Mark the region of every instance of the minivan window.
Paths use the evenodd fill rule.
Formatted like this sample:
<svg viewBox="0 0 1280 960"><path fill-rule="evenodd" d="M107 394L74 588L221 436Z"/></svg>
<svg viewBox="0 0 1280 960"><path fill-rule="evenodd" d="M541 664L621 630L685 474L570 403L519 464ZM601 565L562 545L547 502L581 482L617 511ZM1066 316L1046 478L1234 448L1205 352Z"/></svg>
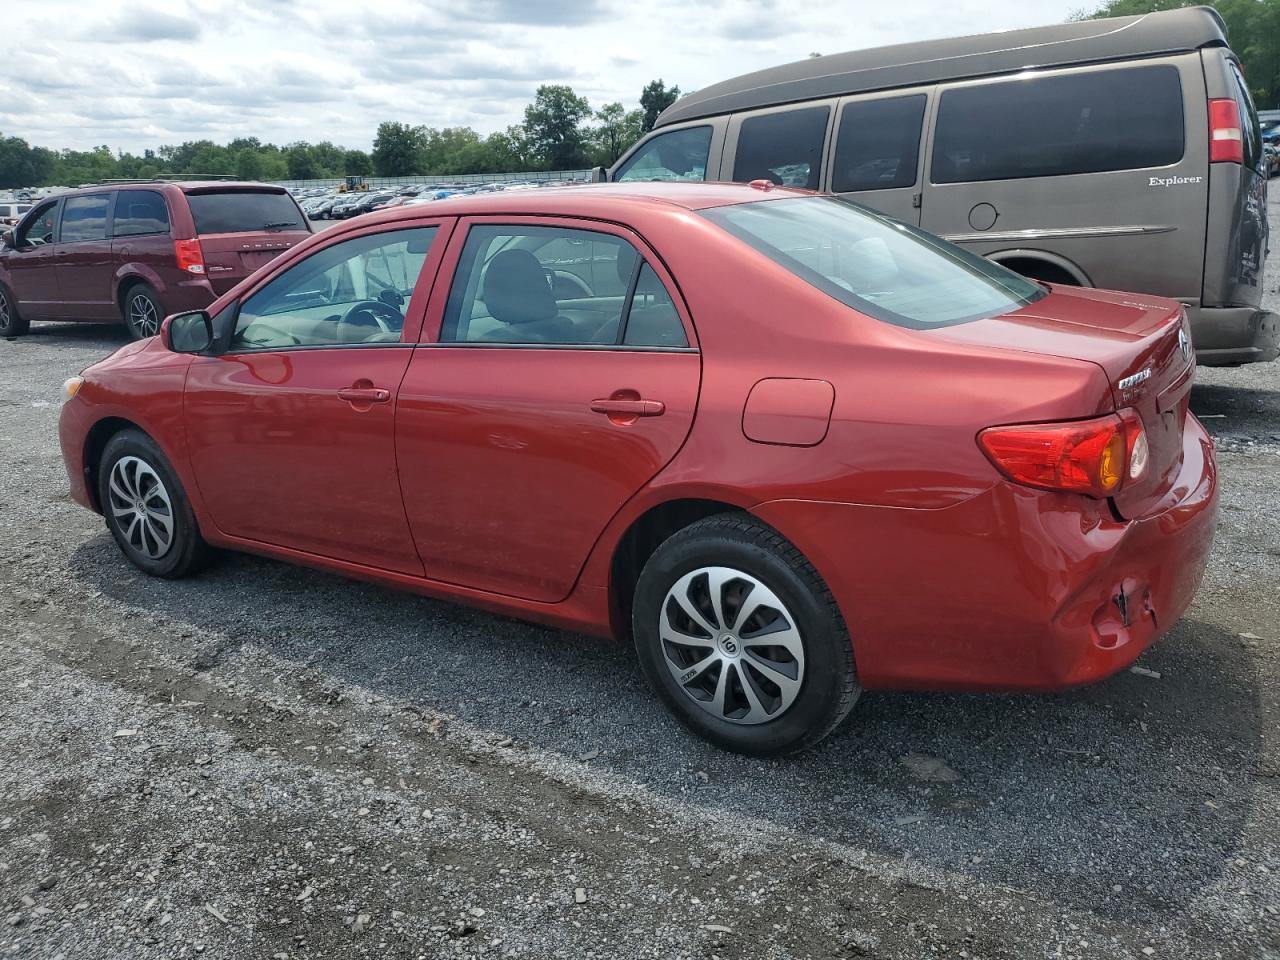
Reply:
<svg viewBox="0 0 1280 960"><path fill-rule="evenodd" d="M847 103L842 110L837 136L831 189L834 193L906 187L916 184L920 142L926 99L924 93L910 96Z"/></svg>
<svg viewBox="0 0 1280 960"><path fill-rule="evenodd" d="M24 220L17 232L15 244L18 248L53 243L58 226L58 203L55 199L42 206Z"/></svg>
<svg viewBox="0 0 1280 960"><path fill-rule="evenodd" d="M158 234L168 234L170 227L169 216L164 198L157 191L141 190L120 190L117 196L112 231L114 238Z"/></svg>
<svg viewBox="0 0 1280 960"><path fill-rule="evenodd" d="M228 191L226 192L192 193L187 195L197 234L201 235L246 232L281 229L307 230L301 211L287 193L260 191Z"/></svg>
<svg viewBox="0 0 1280 960"><path fill-rule="evenodd" d="M641 146L613 178L616 182L633 181L669 181L682 180L705 181L712 130L711 126L700 126L674 131L654 137Z"/></svg>
<svg viewBox="0 0 1280 960"><path fill-rule="evenodd" d="M881 216L848 201L833 197L801 197L724 206L701 211L702 215L824 293L862 313L893 325L921 329L960 323L1012 312L1046 295L1044 288L1002 267L915 228Z"/></svg>
<svg viewBox="0 0 1280 960"><path fill-rule="evenodd" d="M733 176L734 181L747 182L762 179L780 185L817 189L830 109L824 106L792 110L750 117L742 122L739 132Z"/></svg>
<svg viewBox="0 0 1280 960"><path fill-rule="evenodd" d="M1055 176L1163 166L1179 162L1184 152L1183 102L1179 72L1172 65L1155 65L1052 76L1027 75L1014 80L946 90L941 97L935 128L931 178L936 184Z"/></svg>
<svg viewBox="0 0 1280 960"><path fill-rule="evenodd" d="M62 223L59 238L63 243L106 239L107 235L107 216L110 200L110 194L70 197L65 201L62 216Z"/></svg>

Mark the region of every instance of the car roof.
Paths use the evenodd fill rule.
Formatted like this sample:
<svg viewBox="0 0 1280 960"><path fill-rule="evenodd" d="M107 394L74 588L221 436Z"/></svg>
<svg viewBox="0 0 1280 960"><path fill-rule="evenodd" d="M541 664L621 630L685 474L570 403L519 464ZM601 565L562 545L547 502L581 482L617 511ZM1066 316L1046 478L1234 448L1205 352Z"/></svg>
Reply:
<svg viewBox="0 0 1280 960"><path fill-rule="evenodd" d="M153 190L176 190L183 193L234 192L244 191L259 192L288 193L283 187L268 183L252 181L227 181L223 180L191 181L179 181L160 179L110 179L94 184L87 184L51 195L51 198L103 192L107 190L132 189Z"/></svg>
<svg viewBox="0 0 1280 960"><path fill-rule="evenodd" d="M747 74L709 86L676 101L658 117L657 127L751 109L829 97L970 78L1040 68L1131 59L1227 45L1224 22L1214 9L1202 6L1134 16L1077 21L1057 25L895 45L811 58Z"/></svg>
<svg viewBox="0 0 1280 960"><path fill-rule="evenodd" d="M479 194L455 195L428 204L431 215L452 216L559 216L613 220L625 223L638 206L693 211L714 207L788 197L816 196L813 192L788 188L734 183L702 182L638 182L634 183L550 187L537 190L496 192ZM384 222L425 215L421 206L406 208L401 206L367 215L361 223Z"/></svg>

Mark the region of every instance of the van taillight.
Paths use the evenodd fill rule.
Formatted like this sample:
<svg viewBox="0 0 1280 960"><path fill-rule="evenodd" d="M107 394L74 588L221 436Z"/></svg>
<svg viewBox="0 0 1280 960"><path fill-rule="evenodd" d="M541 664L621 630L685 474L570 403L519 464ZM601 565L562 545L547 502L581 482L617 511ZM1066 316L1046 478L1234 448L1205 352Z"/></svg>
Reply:
<svg viewBox="0 0 1280 960"><path fill-rule="evenodd" d="M993 427L978 434L979 445L995 466L1013 482L1036 488L1079 493L1103 499L1116 494L1126 482L1138 480L1145 472L1149 455L1147 441L1140 416L1132 409L1119 413L1082 421Z"/></svg>
<svg viewBox="0 0 1280 960"><path fill-rule="evenodd" d="M192 274L202 275L206 272L202 249L198 239L191 239L187 240L175 240L174 245L178 268Z"/></svg>
<svg viewBox="0 0 1280 960"><path fill-rule="evenodd" d="M1243 145L1241 121L1239 107L1234 98L1209 99L1210 161L1243 163Z"/></svg>

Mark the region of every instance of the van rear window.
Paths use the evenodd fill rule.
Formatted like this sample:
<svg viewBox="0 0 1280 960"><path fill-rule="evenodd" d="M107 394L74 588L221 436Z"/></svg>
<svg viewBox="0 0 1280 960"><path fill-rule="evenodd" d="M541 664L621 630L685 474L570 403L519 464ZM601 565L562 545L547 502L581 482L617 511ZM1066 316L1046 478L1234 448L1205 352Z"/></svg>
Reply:
<svg viewBox="0 0 1280 960"><path fill-rule="evenodd" d="M198 235L232 233L282 229L307 230L301 211L287 193L259 191L229 191L220 193L188 193L188 201Z"/></svg>
<svg viewBox="0 0 1280 960"><path fill-rule="evenodd" d="M1177 69L1170 65L1152 65L1051 76L1025 76L1017 79L946 90L941 97L935 131L931 179L936 184L1055 176L1165 166L1178 162L1183 157L1185 133L1181 84Z"/></svg>

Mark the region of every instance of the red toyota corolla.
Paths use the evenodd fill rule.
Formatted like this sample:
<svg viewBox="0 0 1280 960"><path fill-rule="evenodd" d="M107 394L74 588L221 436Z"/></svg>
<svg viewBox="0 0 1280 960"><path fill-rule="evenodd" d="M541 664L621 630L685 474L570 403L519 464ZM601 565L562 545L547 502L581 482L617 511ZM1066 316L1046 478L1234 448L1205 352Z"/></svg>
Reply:
<svg viewBox="0 0 1280 960"><path fill-rule="evenodd" d="M460 198L373 215L309 239L199 313L170 317L159 337L128 346L69 382L60 435L75 500L102 513L127 559L151 575L173 578L193 572L213 546L260 553L589 633L632 636L647 679L677 718L721 747L766 756L813 744L844 718L862 689L1051 689L1096 680L1124 667L1175 622L1190 602L1212 545L1218 493L1212 443L1187 406L1195 364L1181 305L1154 297L1039 285L919 231L843 201L759 184L610 185Z"/></svg>

